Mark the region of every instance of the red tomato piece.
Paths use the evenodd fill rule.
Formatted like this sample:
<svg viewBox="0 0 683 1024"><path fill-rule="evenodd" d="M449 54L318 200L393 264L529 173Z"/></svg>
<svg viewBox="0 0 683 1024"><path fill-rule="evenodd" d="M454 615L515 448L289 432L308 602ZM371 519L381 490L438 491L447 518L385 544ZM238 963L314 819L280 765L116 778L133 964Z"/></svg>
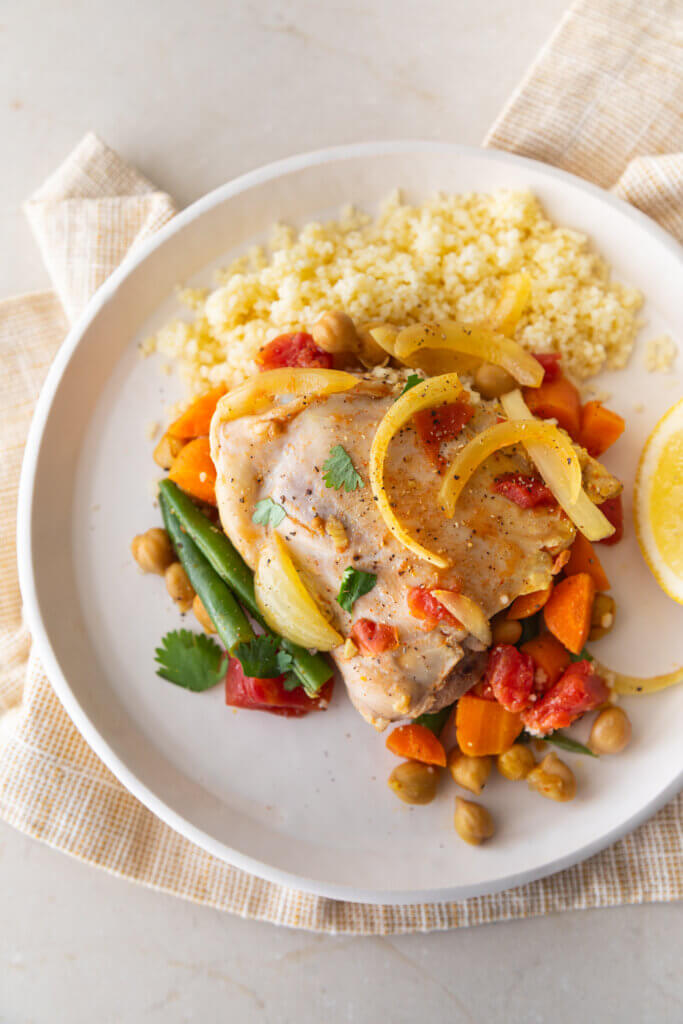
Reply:
<svg viewBox="0 0 683 1024"><path fill-rule="evenodd" d="M523 508L533 508L539 505L553 505L557 504L555 497L540 477L511 472L500 476L495 479L491 488L497 493L502 495Z"/></svg>
<svg viewBox="0 0 683 1024"><path fill-rule="evenodd" d="M368 656L378 655L397 647L399 643L397 628L383 623L379 623L368 618L361 618L354 623L349 636L356 644L362 654Z"/></svg>
<svg viewBox="0 0 683 1024"><path fill-rule="evenodd" d="M452 613L434 597L430 590L423 587L413 587L408 590L407 599L408 607L411 614L424 622L424 631L432 631L441 621L457 628L462 628L462 625Z"/></svg>
<svg viewBox="0 0 683 1024"><path fill-rule="evenodd" d="M624 531L624 520L622 500L621 494L616 497L608 499L602 503L599 507L608 520L615 528L614 534L598 542L610 546L616 544L622 539Z"/></svg>
<svg viewBox="0 0 683 1024"><path fill-rule="evenodd" d="M464 427L474 415L474 410L467 399L459 400L453 403L446 404L436 408L423 410L413 415L413 421L420 444L429 458L437 468L442 469L445 463L440 451L442 444L457 437Z"/></svg>
<svg viewBox="0 0 683 1024"><path fill-rule="evenodd" d="M523 722L527 728L537 734L545 734L556 729L566 728L585 712L597 708L606 701L609 695L608 687L602 678L595 673L592 663L586 660L571 664L556 683L531 707L522 713Z"/></svg>
<svg viewBox="0 0 683 1024"><path fill-rule="evenodd" d="M544 374L543 383L555 380L560 375L560 369L559 365L561 358L560 353L534 353L534 358L541 364L544 369Z"/></svg>
<svg viewBox="0 0 683 1024"><path fill-rule="evenodd" d="M259 352L257 358L262 370L268 370L284 367L301 367L332 368L334 361L332 354L326 352L317 345L310 334L303 332L279 335L263 347Z"/></svg>
<svg viewBox="0 0 683 1024"><path fill-rule="evenodd" d="M310 698L300 686L288 692L283 685L284 676L269 678L246 677L238 658L230 658L225 679L225 703L230 706L264 711L288 717L300 717L311 711L325 710L331 700L334 682L333 677L322 687L317 697Z"/></svg>
<svg viewBox="0 0 683 1024"><path fill-rule="evenodd" d="M534 664L530 655L520 651L513 645L502 643L494 646L489 653L485 681L490 685L496 700L510 712L520 712L529 706L534 680Z"/></svg>

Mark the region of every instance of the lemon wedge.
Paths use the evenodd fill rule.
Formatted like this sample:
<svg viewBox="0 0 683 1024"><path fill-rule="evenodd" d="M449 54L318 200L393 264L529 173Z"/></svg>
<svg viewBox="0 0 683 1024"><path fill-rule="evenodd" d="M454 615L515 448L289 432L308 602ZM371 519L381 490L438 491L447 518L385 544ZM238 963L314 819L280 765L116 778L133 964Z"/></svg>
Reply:
<svg viewBox="0 0 683 1024"><path fill-rule="evenodd" d="M644 557L659 584L670 597L683 605L683 398L659 420L646 442L639 464L635 483L634 512L637 537Z"/></svg>

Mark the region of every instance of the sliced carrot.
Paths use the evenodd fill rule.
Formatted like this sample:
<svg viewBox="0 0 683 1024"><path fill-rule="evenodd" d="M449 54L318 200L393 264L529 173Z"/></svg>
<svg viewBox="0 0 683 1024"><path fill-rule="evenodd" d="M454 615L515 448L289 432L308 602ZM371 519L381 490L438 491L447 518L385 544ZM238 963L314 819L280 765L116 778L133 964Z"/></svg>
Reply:
<svg viewBox="0 0 683 1024"><path fill-rule="evenodd" d="M544 609L544 619L549 630L571 653L580 654L586 642L590 630L592 610L595 593L595 584L592 576L585 572L569 576L556 585Z"/></svg>
<svg viewBox="0 0 683 1024"><path fill-rule="evenodd" d="M545 419L552 418L556 419L560 427L564 428L575 441L579 439L581 424L581 404L578 389L566 378L561 374L549 381L545 381L537 388L524 388L524 395L527 405L533 414Z"/></svg>
<svg viewBox="0 0 683 1024"><path fill-rule="evenodd" d="M543 690L549 689L556 683L570 663L570 655L561 643L551 633L545 632L521 645L520 650L530 655L536 667L544 672L546 677L543 681Z"/></svg>
<svg viewBox="0 0 683 1024"><path fill-rule="evenodd" d="M592 577L596 591L606 591L610 589L610 584L603 567L590 541L578 531L570 550L570 556L564 568L565 574L571 576L580 573L586 573Z"/></svg>
<svg viewBox="0 0 683 1024"><path fill-rule="evenodd" d="M168 428L167 433L175 438L184 439L191 439L209 434L211 420L216 409L217 404L226 392L226 388L222 386L210 390L196 398L190 405Z"/></svg>
<svg viewBox="0 0 683 1024"><path fill-rule="evenodd" d="M467 694L459 699L456 708L456 734L458 745L463 752L471 756L498 755L508 750L522 730L523 724L520 714L509 711L496 701Z"/></svg>
<svg viewBox="0 0 683 1024"><path fill-rule="evenodd" d="M397 727L388 737L385 743L388 749L399 756L431 765L446 767L446 754L443 745L430 729L418 722Z"/></svg>
<svg viewBox="0 0 683 1024"><path fill-rule="evenodd" d="M535 614L545 606L552 593L553 586L552 583L549 587L517 597L510 606L507 614L507 618L517 620L526 618Z"/></svg>
<svg viewBox="0 0 683 1024"><path fill-rule="evenodd" d="M216 471L210 453L210 443L208 437L200 437L191 441L183 447L173 462L169 475L169 479L176 483L185 492L202 501L215 505L216 501L215 489Z"/></svg>
<svg viewBox="0 0 683 1024"><path fill-rule="evenodd" d="M597 457L604 453L621 435L625 428L625 420L619 415L611 410L604 408L600 402L592 400L586 403L582 410L579 442L588 452L592 457Z"/></svg>

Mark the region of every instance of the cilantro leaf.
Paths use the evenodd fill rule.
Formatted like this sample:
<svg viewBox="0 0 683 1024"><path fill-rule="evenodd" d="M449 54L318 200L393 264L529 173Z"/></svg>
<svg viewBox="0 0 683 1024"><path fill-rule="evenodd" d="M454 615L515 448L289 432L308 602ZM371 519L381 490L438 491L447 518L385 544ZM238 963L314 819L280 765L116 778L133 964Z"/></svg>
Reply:
<svg viewBox="0 0 683 1024"><path fill-rule="evenodd" d="M565 735L558 730L545 736L541 737L541 739L554 745L564 750L597 758L596 754L583 744Z"/></svg>
<svg viewBox="0 0 683 1024"><path fill-rule="evenodd" d="M217 643L207 635L194 633L185 629L169 632L162 638L161 645L155 651L155 659L159 666L157 675L175 684L195 692L201 692L218 684L223 677L227 655Z"/></svg>
<svg viewBox="0 0 683 1024"><path fill-rule="evenodd" d="M576 654L570 653L570 658L572 662L578 662L586 660L587 661L592 662L596 659L589 653L585 647L581 651L578 655Z"/></svg>
<svg viewBox="0 0 683 1024"><path fill-rule="evenodd" d="M290 692L298 687L302 685L297 676L292 672L288 672L284 677L282 681L283 688L287 691ZM309 696L317 696L317 694L309 694Z"/></svg>
<svg viewBox="0 0 683 1024"><path fill-rule="evenodd" d="M326 486L338 489L344 488L346 492L351 492L365 485L362 477L358 474L348 453L342 445L336 445L331 448L329 457L323 465L323 474Z"/></svg>
<svg viewBox="0 0 683 1024"><path fill-rule="evenodd" d="M276 661L279 672L278 674L287 674L292 672L294 667L294 660L292 654L284 649L279 649L276 656Z"/></svg>
<svg viewBox="0 0 683 1024"><path fill-rule="evenodd" d="M233 651L234 656L240 661L245 676L257 678L273 678L283 673L279 666L278 654L283 652L278 652L278 641L275 637L267 635L254 636L250 641L238 644Z"/></svg>
<svg viewBox="0 0 683 1024"><path fill-rule="evenodd" d="M448 718L454 705L450 704L436 712L424 713L415 719L415 723L422 725L429 729L438 738L445 725Z"/></svg>
<svg viewBox="0 0 683 1024"><path fill-rule="evenodd" d="M408 377L404 387L399 397L402 397L403 395L414 387L423 382L423 378L416 374L410 374Z"/></svg>
<svg viewBox="0 0 683 1024"><path fill-rule="evenodd" d="M284 508L275 502L272 498L268 497L257 502L252 517L253 522L260 525L277 527L287 515Z"/></svg>
<svg viewBox="0 0 683 1024"><path fill-rule="evenodd" d="M377 578L376 574L361 571L349 566L344 570L340 590L336 600L344 610L350 613L356 600L373 589L376 583Z"/></svg>

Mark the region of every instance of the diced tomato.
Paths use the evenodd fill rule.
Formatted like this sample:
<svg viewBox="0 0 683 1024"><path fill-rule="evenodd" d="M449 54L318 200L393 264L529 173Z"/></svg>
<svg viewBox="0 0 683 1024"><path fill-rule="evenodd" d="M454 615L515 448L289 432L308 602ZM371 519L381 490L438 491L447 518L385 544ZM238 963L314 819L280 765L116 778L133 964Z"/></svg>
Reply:
<svg viewBox="0 0 683 1024"><path fill-rule="evenodd" d="M399 643L398 632L395 627L366 618L360 618L353 625L350 633L351 639L356 643L362 655L371 656L378 655L397 647Z"/></svg>
<svg viewBox="0 0 683 1024"><path fill-rule="evenodd" d="M494 646L489 653L485 679L490 685L496 700L511 712L519 712L528 707L534 681L534 663L529 655L520 651L514 645L501 643Z"/></svg>
<svg viewBox="0 0 683 1024"><path fill-rule="evenodd" d="M410 613L417 619L422 620L424 624L422 628L426 631L432 631L441 621L457 628L462 628L462 624L449 612L447 608L434 597L430 590L423 587L413 587L408 590L407 602Z"/></svg>
<svg viewBox="0 0 683 1024"><path fill-rule="evenodd" d="M553 730L568 727L584 712L597 708L606 701L609 695L609 690L603 679L595 673L592 663L586 660L572 663L564 672L558 681L531 707L521 713L525 726L536 734L545 734Z"/></svg>
<svg viewBox="0 0 683 1024"><path fill-rule="evenodd" d="M279 335L263 347L259 352L257 358L262 371L285 367L299 367L332 368L334 361L332 354L326 352L317 345L310 334L303 332Z"/></svg>
<svg viewBox="0 0 683 1024"><path fill-rule="evenodd" d="M614 534L598 542L607 545L613 545L617 543L622 539L624 531L624 521L622 499L621 494L616 497L608 499L598 506L608 520L615 528Z"/></svg>
<svg viewBox="0 0 683 1024"><path fill-rule="evenodd" d="M494 701L496 700L491 684L484 678L478 683L468 692L483 699Z"/></svg>
<svg viewBox="0 0 683 1024"><path fill-rule="evenodd" d="M557 504L555 497L540 477L511 472L500 476L495 479L492 486L493 491L502 495L523 508L533 508L539 505L553 505Z"/></svg>
<svg viewBox="0 0 683 1024"><path fill-rule="evenodd" d="M310 698L300 686L288 692L283 685L284 676L268 678L245 677L241 664L236 657L229 660L225 680L225 701L228 706L264 711L288 717L300 717L311 711L325 710L331 700L334 682L333 677L322 687L317 697Z"/></svg>
<svg viewBox="0 0 683 1024"><path fill-rule="evenodd" d="M429 458L437 468L442 469L445 463L440 450L442 444L457 437L474 414L474 410L468 400L464 399L451 403L435 408L423 410L413 415L413 421L420 444Z"/></svg>
<svg viewBox="0 0 683 1024"><path fill-rule="evenodd" d="M534 358L541 364L545 371L542 383L550 382L556 379L560 373L560 369L559 365L561 357L560 353L534 353Z"/></svg>

